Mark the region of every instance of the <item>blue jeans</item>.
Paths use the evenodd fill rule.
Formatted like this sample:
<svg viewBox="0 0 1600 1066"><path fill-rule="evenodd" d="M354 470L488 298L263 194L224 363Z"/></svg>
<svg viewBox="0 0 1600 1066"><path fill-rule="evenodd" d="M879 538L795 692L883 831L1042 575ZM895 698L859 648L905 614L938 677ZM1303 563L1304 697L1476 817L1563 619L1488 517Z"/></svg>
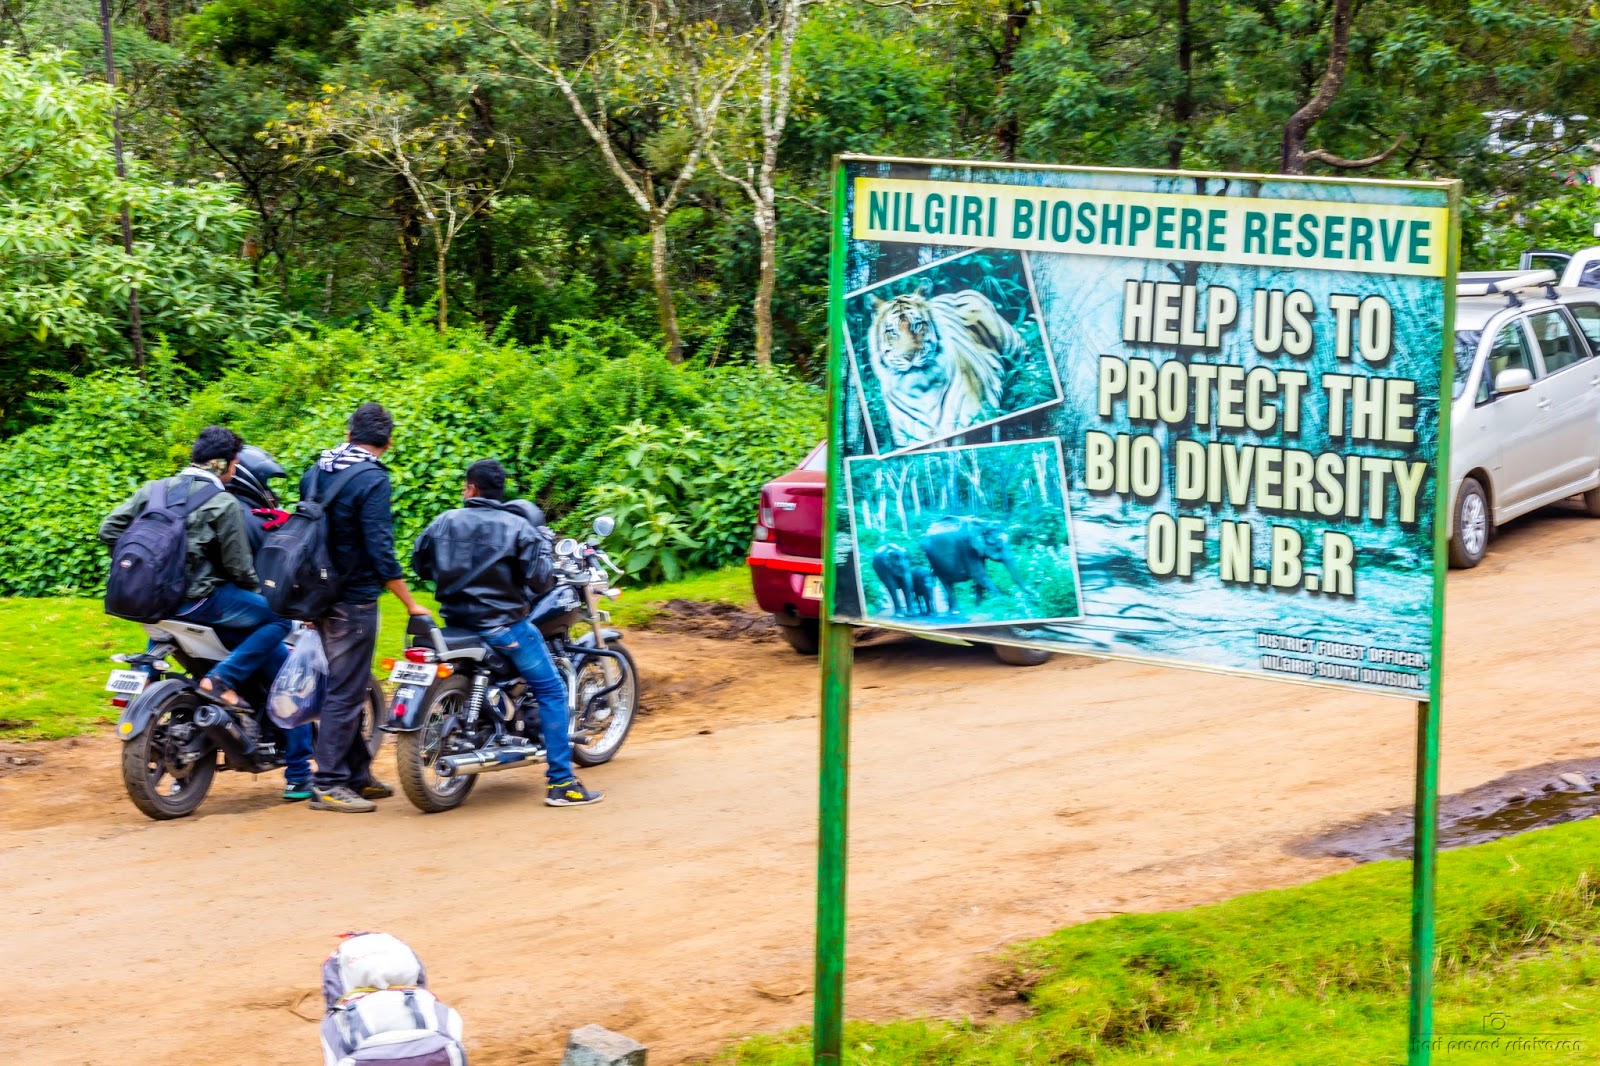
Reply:
<svg viewBox="0 0 1600 1066"><path fill-rule="evenodd" d="M537 701L543 740L547 754L547 778L550 783L563 783L574 778L571 761L572 750L567 702L567 688L551 659L543 637L524 619L511 625L481 632L480 636L490 646L511 660L528 684Z"/></svg>
<svg viewBox="0 0 1600 1066"><path fill-rule="evenodd" d="M225 583L203 599L189 602L178 613L178 619L212 627L225 647L232 649L230 655L212 669L210 676L218 690L236 690L253 678L267 691L287 658L288 650L284 642L292 623L274 615L261 595ZM286 732L286 780L301 783L310 778L311 726L308 724Z"/></svg>

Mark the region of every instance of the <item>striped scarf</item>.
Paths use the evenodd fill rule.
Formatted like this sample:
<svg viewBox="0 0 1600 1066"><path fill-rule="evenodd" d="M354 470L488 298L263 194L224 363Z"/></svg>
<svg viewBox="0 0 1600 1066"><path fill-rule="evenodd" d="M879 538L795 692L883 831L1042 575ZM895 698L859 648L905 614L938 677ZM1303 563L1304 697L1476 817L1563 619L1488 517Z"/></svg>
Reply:
<svg viewBox="0 0 1600 1066"><path fill-rule="evenodd" d="M376 461L377 457L358 445L346 442L322 452L317 462L318 468L329 473L336 473L360 462Z"/></svg>

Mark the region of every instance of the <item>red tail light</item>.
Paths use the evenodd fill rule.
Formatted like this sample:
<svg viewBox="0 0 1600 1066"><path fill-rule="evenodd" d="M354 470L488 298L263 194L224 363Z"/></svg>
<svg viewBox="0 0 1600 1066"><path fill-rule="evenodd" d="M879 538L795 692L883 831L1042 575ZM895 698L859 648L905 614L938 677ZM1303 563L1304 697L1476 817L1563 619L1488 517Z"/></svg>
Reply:
<svg viewBox="0 0 1600 1066"><path fill-rule="evenodd" d="M405 659L416 664L429 663L434 661L434 651L424 648L409 648L404 651Z"/></svg>
<svg viewBox="0 0 1600 1066"><path fill-rule="evenodd" d="M128 706L130 701L127 697L118 696L111 698L110 705L120 709L124 709Z"/></svg>
<svg viewBox="0 0 1600 1066"><path fill-rule="evenodd" d="M405 703L401 702L394 705L392 711L393 716L397 718L401 718L405 715L407 708Z"/></svg>
<svg viewBox="0 0 1600 1066"><path fill-rule="evenodd" d="M754 540L758 542L765 542L771 540L771 532L767 525L757 523L754 528Z"/></svg>
<svg viewBox="0 0 1600 1066"><path fill-rule="evenodd" d="M769 490L764 488L761 492L758 521L762 527L772 528L775 524L773 508ZM756 539L760 540L765 539L758 534Z"/></svg>

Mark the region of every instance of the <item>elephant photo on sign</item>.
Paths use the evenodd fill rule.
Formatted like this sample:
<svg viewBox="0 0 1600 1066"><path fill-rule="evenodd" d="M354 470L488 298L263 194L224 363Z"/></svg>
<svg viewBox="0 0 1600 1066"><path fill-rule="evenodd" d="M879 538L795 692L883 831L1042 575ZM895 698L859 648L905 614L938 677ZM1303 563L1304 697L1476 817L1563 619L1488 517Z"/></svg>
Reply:
<svg viewBox="0 0 1600 1066"><path fill-rule="evenodd" d="M846 480L852 543L859 555L855 570L863 619L888 626L919 629L1070 621L1081 617L1078 575L1065 490L1065 467L1058 440L1044 439L945 449L886 457L859 457L848 460Z"/></svg>

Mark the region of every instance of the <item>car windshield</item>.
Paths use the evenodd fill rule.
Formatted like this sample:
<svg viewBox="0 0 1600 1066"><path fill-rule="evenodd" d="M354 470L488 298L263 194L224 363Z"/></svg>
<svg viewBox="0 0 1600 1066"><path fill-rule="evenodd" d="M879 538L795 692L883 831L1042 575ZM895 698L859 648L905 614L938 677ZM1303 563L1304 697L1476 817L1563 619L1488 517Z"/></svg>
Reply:
<svg viewBox="0 0 1600 1066"><path fill-rule="evenodd" d="M1453 398L1460 398L1464 390L1473 365L1477 349L1482 335L1482 331L1463 330L1456 333L1455 361L1455 372L1452 392Z"/></svg>

